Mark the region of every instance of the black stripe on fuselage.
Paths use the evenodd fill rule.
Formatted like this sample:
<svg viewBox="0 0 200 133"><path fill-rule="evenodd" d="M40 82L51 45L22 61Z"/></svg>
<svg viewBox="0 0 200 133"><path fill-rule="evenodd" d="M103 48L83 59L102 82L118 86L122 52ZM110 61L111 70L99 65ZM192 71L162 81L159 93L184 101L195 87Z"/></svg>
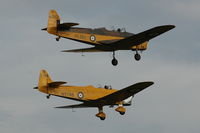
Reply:
<svg viewBox="0 0 200 133"><path fill-rule="evenodd" d="M86 100L77 99L73 98L66 97L58 95L50 94L51 95L63 98L73 100L81 102L86 102Z"/></svg>
<svg viewBox="0 0 200 133"><path fill-rule="evenodd" d="M101 35L108 36L123 37L128 37L134 35L133 33L124 32L114 31L107 30L106 28L91 29L89 28L81 28L77 27L75 28L71 28L67 30L60 30L63 31L67 31L77 33L81 33L92 34Z"/></svg>

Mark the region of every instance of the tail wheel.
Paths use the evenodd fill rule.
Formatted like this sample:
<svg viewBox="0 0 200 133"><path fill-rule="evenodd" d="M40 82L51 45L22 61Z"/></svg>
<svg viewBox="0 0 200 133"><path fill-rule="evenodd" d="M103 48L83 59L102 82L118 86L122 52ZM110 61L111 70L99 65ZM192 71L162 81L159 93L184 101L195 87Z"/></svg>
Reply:
<svg viewBox="0 0 200 133"><path fill-rule="evenodd" d="M56 41L59 41L60 39L60 37L58 37L57 36Z"/></svg>
<svg viewBox="0 0 200 133"><path fill-rule="evenodd" d="M142 58L141 57L140 54L136 53L134 56L135 60L138 61Z"/></svg>
<svg viewBox="0 0 200 133"><path fill-rule="evenodd" d="M49 99L51 95L50 94L45 97L48 99Z"/></svg>

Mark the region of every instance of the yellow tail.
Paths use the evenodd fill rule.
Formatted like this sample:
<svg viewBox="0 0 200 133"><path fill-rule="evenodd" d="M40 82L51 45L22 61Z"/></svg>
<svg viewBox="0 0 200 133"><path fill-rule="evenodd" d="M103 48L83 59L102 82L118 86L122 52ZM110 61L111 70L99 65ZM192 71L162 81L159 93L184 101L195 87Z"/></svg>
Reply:
<svg viewBox="0 0 200 133"><path fill-rule="evenodd" d="M50 10L49 13L48 21L47 32L51 34L56 34L57 32L57 25L60 24L60 18L56 11L54 10Z"/></svg>
<svg viewBox="0 0 200 133"><path fill-rule="evenodd" d="M38 87L39 91L46 93L48 93L47 90L48 92L47 87L48 89L48 84L52 82L53 82L49 75L48 75L47 71L43 70L42 71L41 69L39 78Z"/></svg>

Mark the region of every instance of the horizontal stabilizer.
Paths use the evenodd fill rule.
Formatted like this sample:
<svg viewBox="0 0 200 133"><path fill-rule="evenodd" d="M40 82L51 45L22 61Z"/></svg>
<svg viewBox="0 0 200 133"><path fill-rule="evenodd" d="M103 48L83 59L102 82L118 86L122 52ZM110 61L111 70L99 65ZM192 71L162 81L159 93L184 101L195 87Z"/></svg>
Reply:
<svg viewBox="0 0 200 133"><path fill-rule="evenodd" d="M80 24L76 23L61 23L63 24L58 24L57 26L58 30L68 30L70 27L78 25Z"/></svg>
<svg viewBox="0 0 200 133"><path fill-rule="evenodd" d="M58 25L61 26L70 27L79 25L79 23L63 23Z"/></svg>
<svg viewBox="0 0 200 133"><path fill-rule="evenodd" d="M67 82L60 81L56 81L54 82L48 83L48 86L54 88L67 83Z"/></svg>
<svg viewBox="0 0 200 133"><path fill-rule="evenodd" d="M80 24L77 23L61 23L63 24L58 24L57 27L58 30L67 30L71 28L69 27L75 26ZM47 28L42 28L44 29L40 29L46 31L47 31Z"/></svg>
<svg viewBox="0 0 200 133"><path fill-rule="evenodd" d="M34 89L38 89L38 85L37 87L32 88Z"/></svg>
<svg viewBox="0 0 200 133"><path fill-rule="evenodd" d="M46 31L48 29L46 28L42 28L44 29L40 29Z"/></svg>

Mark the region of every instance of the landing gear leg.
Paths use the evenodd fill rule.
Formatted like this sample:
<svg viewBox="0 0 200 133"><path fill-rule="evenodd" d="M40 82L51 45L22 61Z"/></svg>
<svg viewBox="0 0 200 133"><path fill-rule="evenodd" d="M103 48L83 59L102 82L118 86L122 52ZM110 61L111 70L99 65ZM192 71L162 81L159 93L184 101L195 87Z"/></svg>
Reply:
<svg viewBox="0 0 200 133"><path fill-rule="evenodd" d="M118 62L118 61L115 57L115 51L113 51L113 57L112 62L111 62L113 66L117 66Z"/></svg>
<svg viewBox="0 0 200 133"><path fill-rule="evenodd" d="M95 117L99 117L101 120L105 120L106 116L106 115L103 111L103 107L98 107L99 113L95 115L97 116Z"/></svg>
<svg viewBox="0 0 200 133"><path fill-rule="evenodd" d="M135 60L138 61L141 59L140 53L139 55L137 48L136 50L136 54L134 56Z"/></svg>
<svg viewBox="0 0 200 133"><path fill-rule="evenodd" d="M60 40L60 36L59 35L56 39L56 41L59 41Z"/></svg>

